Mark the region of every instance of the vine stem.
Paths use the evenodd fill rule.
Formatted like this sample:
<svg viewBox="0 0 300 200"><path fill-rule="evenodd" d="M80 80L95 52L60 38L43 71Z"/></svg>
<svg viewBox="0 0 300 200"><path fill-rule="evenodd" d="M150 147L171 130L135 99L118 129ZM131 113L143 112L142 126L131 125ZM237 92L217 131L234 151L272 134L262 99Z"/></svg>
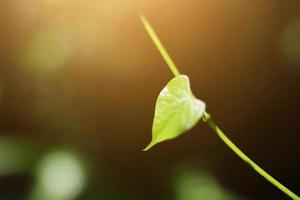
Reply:
<svg viewBox="0 0 300 200"><path fill-rule="evenodd" d="M152 28L150 24L146 18L142 15L140 15L140 18L145 28L153 42L159 51L161 55L174 75L175 76L181 75L175 64L169 55L167 51L162 44L158 36L157 36L155 32Z"/></svg>
<svg viewBox="0 0 300 200"><path fill-rule="evenodd" d="M207 123L210 127L219 137L229 148L251 167L259 174L275 186L280 190L291 198L295 200L300 200L300 198L294 193L275 179L253 161L235 145L222 131L216 124L208 113L204 113L203 120L203 121Z"/></svg>
<svg viewBox="0 0 300 200"><path fill-rule="evenodd" d="M260 167L253 161L234 144L218 127L209 114L205 112L203 117L203 121L207 123L211 128L228 147L235 153L244 161L249 165L259 174L267 180L284 193L294 200L300 200L300 198L294 193L279 182ZM140 15L140 18L147 32L157 48L167 64L169 68L175 76L181 75L179 71L166 50L160 41L154 30L152 28L150 24L147 20L143 15Z"/></svg>

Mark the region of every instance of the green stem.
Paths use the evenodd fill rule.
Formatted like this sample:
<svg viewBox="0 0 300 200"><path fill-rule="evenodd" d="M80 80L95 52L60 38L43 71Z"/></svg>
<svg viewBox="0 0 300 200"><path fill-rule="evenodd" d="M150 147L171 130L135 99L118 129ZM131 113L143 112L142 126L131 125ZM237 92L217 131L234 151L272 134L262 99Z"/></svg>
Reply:
<svg viewBox="0 0 300 200"><path fill-rule="evenodd" d="M159 51L163 58L174 75L175 76L181 75L175 64L162 44L159 39L155 32L152 28L150 24L147 20L143 15L140 15L141 20L144 26L150 37Z"/></svg>
<svg viewBox="0 0 300 200"><path fill-rule="evenodd" d="M300 200L298 196L283 185L261 168L253 161L238 148L225 134L221 131L208 113L204 113L203 120L204 121L205 121L227 146L243 160L248 164L259 174L275 186L284 193L290 197L295 200ZM175 76L181 75L179 71L159 39L155 32L152 28L150 24L147 20L142 14L140 17L143 24L150 37L158 49L160 53L166 62L169 68Z"/></svg>
<svg viewBox="0 0 300 200"><path fill-rule="evenodd" d="M208 113L205 113L203 119L212 129L228 147L250 166L258 173L275 186L280 190L291 198L295 200L300 200L300 198L294 193L275 179L260 167L246 155L223 133L218 127L211 117Z"/></svg>

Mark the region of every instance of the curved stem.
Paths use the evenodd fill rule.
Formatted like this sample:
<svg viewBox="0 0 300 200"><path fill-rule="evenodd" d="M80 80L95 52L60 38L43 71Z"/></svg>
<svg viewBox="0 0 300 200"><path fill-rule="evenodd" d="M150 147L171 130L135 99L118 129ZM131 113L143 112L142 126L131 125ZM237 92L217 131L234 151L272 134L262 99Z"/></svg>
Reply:
<svg viewBox="0 0 300 200"><path fill-rule="evenodd" d="M286 187L279 182L265 171L260 167L246 155L223 133L218 127L211 117L208 113L205 113L203 119L220 138L227 146L243 160L249 165L258 173L275 186L280 190L291 198L295 200L300 200L300 198Z"/></svg>
<svg viewBox="0 0 300 200"><path fill-rule="evenodd" d="M168 53L160 41L154 30L152 28L150 24L146 18L142 15L140 15L141 20L147 32L157 48L167 64L170 69L174 75L175 76L181 75L175 64L172 60Z"/></svg>
<svg viewBox="0 0 300 200"><path fill-rule="evenodd" d="M291 198L295 200L300 200L300 198L294 193L287 188L275 179L260 167L245 154L221 131L208 113L204 113L203 120L204 121L205 121L227 146L243 160L248 164L259 174L275 186L280 190ZM140 15L141 20L147 32L154 43L158 49L160 53L166 62L169 68L175 76L181 75L171 58L162 44L159 39L155 32L152 28L150 24L147 20L143 15Z"/></svg>

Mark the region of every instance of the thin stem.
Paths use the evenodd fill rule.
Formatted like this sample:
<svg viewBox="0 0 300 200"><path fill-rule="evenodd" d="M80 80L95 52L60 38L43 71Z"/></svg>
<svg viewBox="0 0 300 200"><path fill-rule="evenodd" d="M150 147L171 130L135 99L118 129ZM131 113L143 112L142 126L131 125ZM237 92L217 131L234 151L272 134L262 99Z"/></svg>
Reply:
<svg viewBox="0 0 300 200"><path fill-rule="evenodd" d="M168 53L160 41L157 35L146 18L142 15L140 15L140 18L147 32L157 48L167 64L170 69L174 75L175 76L181 75L175 64L172 60Z"/></svg>
<svg viewBox="0 0 300 200"><path fill-rule="evenodd" d="M295 200L300 200L298 196L283 185L261 168L253 161L238 148L225 134L221 131L208 113L204 113L203 120L204 121L205 121L227 146L243 160L248 164L259 174L275 186L280 190L291 198ZM180 74L180 73L169 55L166 50L163 46L155 32L152 28L150 24L147 20L142 14L140 17L143 24L146 30L162 56L166 62L169 68L175 76L181 75Z"/></svg>
<svg viewBox="0 0 300 200"><path fill-rule="evenodd" d="M203 119L212 129L228 147L250 166L258 173L275 186L280 190L291 198L295 200L300 200L300 198L294 193L275 179L260 167L246 155L223 133L218 127L211 117L208 113L205 113Z"/></svg>

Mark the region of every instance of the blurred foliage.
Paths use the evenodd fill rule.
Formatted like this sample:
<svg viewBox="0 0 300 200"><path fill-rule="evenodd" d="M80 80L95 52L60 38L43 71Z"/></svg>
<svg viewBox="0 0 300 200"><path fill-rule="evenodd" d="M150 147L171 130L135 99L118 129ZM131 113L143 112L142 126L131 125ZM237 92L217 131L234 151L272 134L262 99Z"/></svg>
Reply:
<svg viewBox="0 0 300 200"><path fill-rule="evenodd" d="M209 173L204 169L200 170L192 167L186 167L179 170L177 175L175 176L174 189L176 200L234 200L241 200L243 199L224 189L218 182L213 175Z"/></svg>
<svg viewBox="0 0 300 200"><path fill-rule="evenodd" d="M288 22L282 35L281 42L281 46L286 60L295 66L300 66L300 17L294 17Z"/></svg>
<svg viewBox="0 0 300 200"><path fill-rule="evenodd" d="M10 137L5 137L1 136L0 139L0 175L4 175L25 173L31 170L32 170L32 168L35 164L40 154L37 147L33 146L29 141L22 139Z"/></svg>
<svg viewBox="0 0 300 200"><path fill-rule="evenodd" d="M73 152L69 152L62 149L47 153L40 161L37 168L36 178L36 182L34 186L32 195L30 199L33 200L69 200L76 199L83 190L86 184L87 180L86 174L86 170L83 163L79 157Z"/></svg>

